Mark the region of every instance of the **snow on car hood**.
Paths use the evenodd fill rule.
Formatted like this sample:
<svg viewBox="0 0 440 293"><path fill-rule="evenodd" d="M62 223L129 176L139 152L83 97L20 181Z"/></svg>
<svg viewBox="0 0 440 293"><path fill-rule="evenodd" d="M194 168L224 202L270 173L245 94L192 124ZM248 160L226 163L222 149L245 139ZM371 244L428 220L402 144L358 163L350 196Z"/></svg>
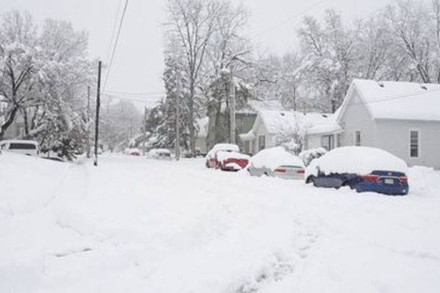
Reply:
<svg viewBox="0 0 440 293"><path fill-rule="evenodd" d="M253 167L260 168L264 167L274 169L282 165L288 165L293 166L304 167L303 161L297 157L293 155L288 152L282 147L276 147L263 150L258 153L251 158L250 163Z"/></svg>
<svg viewBox="0 0 440 293"><path fill-rule="evenodd" d="M217 158L219 161L223 161L227 159L244 159L249 160L250 158L250 156L236 152L230 151L218 151L217 154Z"/></svg>
<svg viewBox="0 0 440 293"><path fill-rule="evenodd" d="M396 171L406 173L408 168L406 163L401 159L386 151L377 148L354 146L342 147L332 150L321 157L312 161L306 171L306 177L310 175L317 175L319 168L324 174L337 173L345 173L368 174L376 170Z"/></svg>

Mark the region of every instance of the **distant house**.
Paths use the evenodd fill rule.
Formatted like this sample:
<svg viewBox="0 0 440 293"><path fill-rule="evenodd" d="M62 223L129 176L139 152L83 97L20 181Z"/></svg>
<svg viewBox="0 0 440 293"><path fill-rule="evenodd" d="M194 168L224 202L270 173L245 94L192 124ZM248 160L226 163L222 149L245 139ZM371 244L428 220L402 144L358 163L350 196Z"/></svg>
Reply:
<svg viewBox="0 0 440 293"><path fill-rule="evenodd" d="M331 149L337 146L337 142L342 129L335 121L334 115L330 114L310 113L305 114L293 111L261 110L258 114L252 129L246 133L239 136L244 146L244 152L254 154L265 148L269 148L283 144L288 144L288 141L295 137L299 140L303 140L303 145L298 147L305 149L324 147L327 149Z"/></svg>
<svg viewBox="0 0 440 293"><path fill-rule="evenodd" d="M353 80L343 103L337 114L336 121L343 129L340 138L340 146L347 146L355 145L377 147L388 151L404 160L410 165L423 165L440 169L440 85L434 84L424 84L404 82L377 82L369 80Z"/></svg>
<svg viewBox="0 0 440 293"><path fill-rule="evenodd" d="M251 154L254 154L264 149L273 147L277 145L277 138L284 133L294 133L296 128L299 128L299 124L302 123L303 117L301 113L289 111L263 110L258 112L258 114L252 128L249 132L240 135L240 139L243 145L243 152Z"/></svg>
<svg viewBox="0 0 440 293"><path fill-rule="evenodd" d="M304 143L303 150L322 147L328 150L341 146L341 136L343 132L342 128L336 120L338 112L334 114L311 113L307 113L305 116L308 126L304 134Z"/></svg>

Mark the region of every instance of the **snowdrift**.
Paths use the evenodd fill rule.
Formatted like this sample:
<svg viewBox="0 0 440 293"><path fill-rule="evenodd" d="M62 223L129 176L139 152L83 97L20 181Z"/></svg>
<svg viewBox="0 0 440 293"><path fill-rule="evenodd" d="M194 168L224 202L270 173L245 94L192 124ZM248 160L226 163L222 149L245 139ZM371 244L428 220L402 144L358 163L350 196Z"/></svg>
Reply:
<svg viewBox="0 0 440 293"><path fill-rule="evenodd" d="M408 168L406 163L401 159L384 150L369 147L352 146L337 148L327 153L321 157L312 161L307 169L306 176L313 175L317 175L319 166L319 169L326 174L335 173L345 173L368 174L375 170L390 171L394 171L406 173Z"/></svg>

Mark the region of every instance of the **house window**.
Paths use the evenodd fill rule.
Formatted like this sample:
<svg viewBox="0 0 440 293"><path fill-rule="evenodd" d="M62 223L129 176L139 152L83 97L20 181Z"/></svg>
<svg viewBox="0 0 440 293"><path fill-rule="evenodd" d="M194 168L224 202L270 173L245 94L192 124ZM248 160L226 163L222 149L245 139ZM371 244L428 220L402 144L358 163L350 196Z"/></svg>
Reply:
<svg viewBox="0 0 440 293"><path fill-rule="evenodd" d="M258 149L260 150L265 149L265 136L263 135L261 136L259 136L258 139Z"/></svg>
<svg viewBox="0 0 440 293"><path fill-rule="evenodd" d="M418 158L419 156L420 138L420 131L418 130L410 130L410 158Z"/></svg>
<svg viewBox="0 0 440 293"><path fill-rule="evenodd" d="M355 131L355 146L361 146L361 132L359 131Z"/></svg>
<svg viewBox="0 0 440 293"><path fill-rule="evenodd" d="M324 148L329 151L330 150L334 148L334 136L332 135L325 135L321 137L321 146Z"/></svg>
<svg viewBox="0 0 440 293"><path fill-rule="evenodd" d="M336 137L336 147L340 147L341 145L341 134L337 134Z"/></svg>

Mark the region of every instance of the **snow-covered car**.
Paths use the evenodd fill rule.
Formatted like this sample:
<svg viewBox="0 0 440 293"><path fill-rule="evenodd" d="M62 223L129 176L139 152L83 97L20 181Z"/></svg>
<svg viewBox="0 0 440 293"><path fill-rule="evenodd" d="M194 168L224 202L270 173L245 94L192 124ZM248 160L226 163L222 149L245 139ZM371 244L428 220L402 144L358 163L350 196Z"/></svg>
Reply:
<svg viewBox="0 0 440 293"><path fill-rule="evenodd" d="M142 152L137 148L130 148L126 150L126 154L132 156L141 156Z"/></svg>
<svg viewBox="0 0 440 293"><path fill-rule="evenodd" d="M249 162L250 156L234 151L217 151L215 157L215 161L216 159L217 164L215 168L220 169L223 171L237 171L241 170L247 166Z"/></svg>
<svg viewBox="0 0 440 293"><path fill-rule="evenodd" d="M17 153L26 155L31 156L38 156L40 153L40 149L39 144L37 141L29 140L3 140L5 141L0 141L0 150Z"/></svg>
<svg viewBox="0 0 440 293"><path fill-rule="evenodd" d="M369 191L392 195L406 195L409 190L408 179L406 175L407 169L407 164L401 159L384 150L368 147L353 146L349 147L341 147L330 151L321 157L312 161L306 170L306 183L313 183L314 186L319 187L339 188L342 186L348 186L358 192L364 192Z"/></svg>
<svg viewBox="0 0 440 293"><path fill-rule="evenodd" d="M166 160L170 160L171 158L171 154L170 150L166 149L153 149L149 151L148 156L150 158L155 159Z"/></svg>
<svg viewBox="0 0 440 293"><path fill-rule="evenodd" d="M248 172L253 176L260 176L264 175L286 179L304 179L305 170L302 160L288 152L282 147L276 147L267 149L261 151L252 157L247 168Z"/></svg>
<svg viewBox="0 0 440 293"><path fill-rule="evenodd" d="M240 153L238 152L240 151L238 146L234 144L221 143L214 145L214 146L207 154L205 158L206 159L205 164L207 168L216 168L218 167L218 163L216 155L218 151L227 151Z"/></svg>

